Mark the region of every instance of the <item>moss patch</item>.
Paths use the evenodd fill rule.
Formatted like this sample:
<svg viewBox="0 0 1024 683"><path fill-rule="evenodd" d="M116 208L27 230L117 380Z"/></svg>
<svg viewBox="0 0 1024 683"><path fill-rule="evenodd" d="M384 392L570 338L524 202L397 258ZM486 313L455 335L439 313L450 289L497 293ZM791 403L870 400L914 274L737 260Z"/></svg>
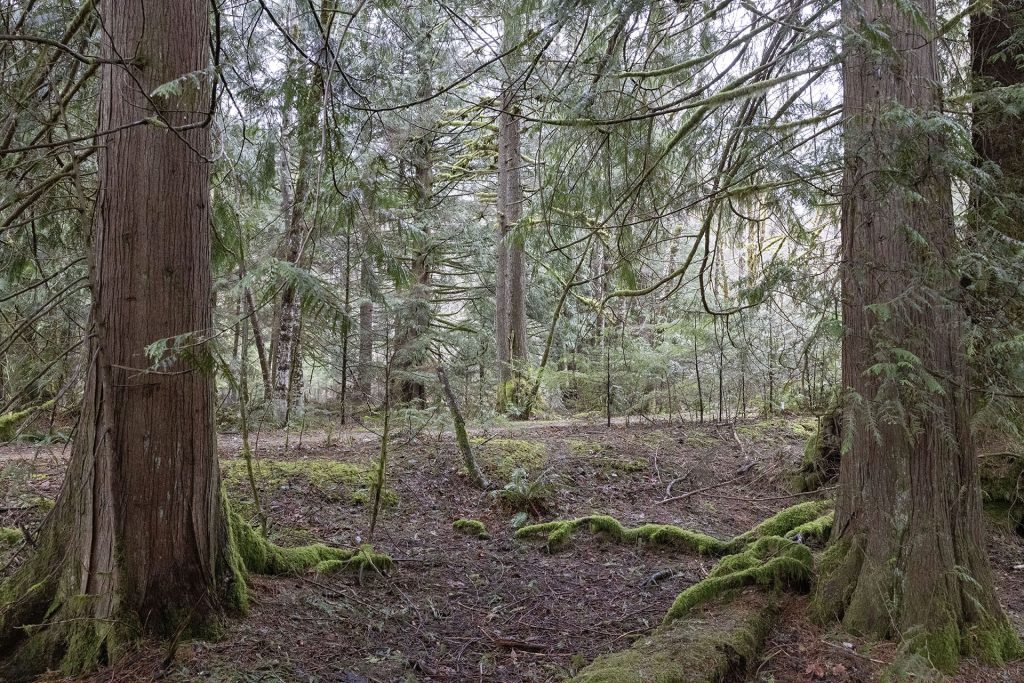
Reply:
<svg viewBox="0 0 1024 683"><path fill-rule="evenodd" d="M371 501L376 472L372 466L319 459L275 460L261 460L253 460L254 473L258 487L263 490L278 489L284 486L309 486L329 500L349 503L353 505L364 505ZM224 469L224 480L229 492L243 496L250 490L245 461L241 458L227 462ZM391 489L382 490L382 504L392 506L398 502L397 494Z"/></svg>
<svg viewBox="0 0 1024 683"><path fill-rule="evenodd" d="M692 614L660 628L650 635L638 639L630 649L599 657L571 680L575 683L720 683L726 680L744 680L744 675L756 660L766 637L777 618L777 609L768 597L756 593L726 604L719 604L706 614Z"/></svg>
<svg viewBox="0 0 1024 683"><path fill-rule="evenodd" d="M0 548L11 547L21 542L23 535L22 531L19 529L11 527L0 527Z"/></svg>
<svg viewBox="0 0 1024 683"><path fill-rule="evenodd" d="M523 469L529 471L535 471L541 468L546 460L546 450L543 444L525 440L511 439L474 439L473 442L477 445L476 456L482 467L494 477L500 480L506 480L512 477L513 472L517 469Z"/></svg>
<svg viewBox="0 0 1024 683"><path fill-rule="evenodd" d="M456 531L465 535L475 536L481 539L489 539L490 535L485 524L478 520L461 518L453 522L453 527Z"/></svg>
<svg viewBox="0 0 1024 683"><path fill-rule="evenodd" d="M648 462L640 459L636 459L624 460L613 457L602 457L597 460L597 467L607 473L616 472L627 473L635 473L644 471L649 467Z"/></svg>

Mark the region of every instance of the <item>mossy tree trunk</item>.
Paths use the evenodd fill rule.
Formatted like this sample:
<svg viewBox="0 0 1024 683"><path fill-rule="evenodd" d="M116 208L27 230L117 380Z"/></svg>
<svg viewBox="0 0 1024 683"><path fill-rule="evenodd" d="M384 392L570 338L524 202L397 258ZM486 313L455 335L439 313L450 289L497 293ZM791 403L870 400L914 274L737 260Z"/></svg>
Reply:
<svg viewBox="0 0 1024 683"><path fill-rule="evenodd" d="M38 667L57 663L74 672L116 655L118 643L140 631L168 634L204 627L222 611L222 599L239 577L231 569L228 527L219 487L215 442L212 377L201 340L212 329L208 155L209 80L183 79L170 95L151 95L160 85L205 70L209 64L207 4L201 0L139 0L135 2L101 4L103 57L132 60L132 66L103 64L98 128L105 134L99 158L100 190L92 236L91 280L92 300L89 365L80 421L65 482L55 507L41 528L34 553L0 591L0 652L20 652L20 663ZM150 343L187 334L163 355L157 371L146 351ZM160 124L130 125L149 116ZM46 622L44 626L26 631L22 626Z"/></svg>
<svg viewBox="0 0 1024 683"><path fill-rule="evenodd" d="M948 266L954 254L950 179L942 164L949 150L942 134L940 80L935 48L936 11L933 0L915 0L905 5L877 0L843 0L847 55L844 63L845 169L842 224L844 341L842 360L847 449L842 459L834 528L819 584L816 604L823 618L840 618L849 631L875 637L900 637L938 668L953 669L962 654L977 653L998 661L1016 649L1016 639L999 608L985 551L979 483L968 419L961 313L950 302L949 292L957 286ZM882 25L891 44L881 49L867 38Z"/></svg>

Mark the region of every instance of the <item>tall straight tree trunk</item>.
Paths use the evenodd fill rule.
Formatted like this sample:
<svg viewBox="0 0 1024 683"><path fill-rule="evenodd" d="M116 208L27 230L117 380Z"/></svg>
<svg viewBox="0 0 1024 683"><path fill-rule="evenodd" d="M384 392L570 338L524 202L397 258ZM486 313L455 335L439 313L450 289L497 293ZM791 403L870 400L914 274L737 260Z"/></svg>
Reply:
<svg viewBox="0 0 1024 683"><path fill-rule="evenodd" d="M375 276L372 258L368 251L368 229L363 229L362 252L359 268L360 295L359 314L359 358L357 372L357 385L361 401L369 402L372 395L372 383L374 332L374 305L372 296ZM374 215L371 208L370 215Z"/></svg>
<svg viewBox="0 0 1024 683"><path fill-rule="evenodd" d="M525 306L526 277L524 248L521 236L513 234L523 215L524 194L522 184L521 134L519 129L517 84L511 72L502 92L501 110L498 116L497 151L497 195L496 300L495 331L498 366L498 411L508 414L515 405L512 417L528 419L531 401L529 395L531 388L525 375L527 360L527 322ZM519 32L515 25L520 19L505 15L504 44L509 45L514 43Z"/></svg>
<svg viewBox="0 0 1024 683"><path fill-rule="evenodd" d="M411 285L405 290L396 318L395 351L393 355L394 371L394 404L423 407L426 397L426 389L421 377L429 370L428 339L427 335L433 316L430 300L431 273L429 260L432 207L434 184L434 121L425 120L419 124L410 160L415 172L412 181L412 196L415 213L414 222L417 228L412 235ZM436 47L431 42L431 22L436 19L432 11L423 11L419 17L420 42L415 50L419 60ZM419 81L417 89L420 97L427 98L433 90L429 63L419 63Z"/></svg>
<svg viewBox="0 0 1024 683"><path fill-rule="evenodd" d="M249 319L257 352L264 392L264 401L272 396L272 378L269 364L267 359L266 348L259 319L258 312L254 303L251 290L246 286L245 291L245 312Z"/></svg>
<svg viewBox="0 0 1024 683"><path fill-rule="evenodd" d="M271 403L274 420L279 426L287 419L291 394L292 362L298 324L299 298L293 282L286 278L282 284L275 317L275 325L272 335L271 372L273 379ZM282 146L279 171L282 201L282 214L286 221L285 232L278 250L278 259L297 268L303 235L302 208L297 213L295 207L301 203L297 191L293 196L291 184L291 172L286 143L288 114L286 105L282 135ZM304 172L300 165L300 178Z"/></svg>
<svg viewBox="0 0 1024 683"><path fill-rule="evenodd" d="M937 668L951 671L964 653L999 662L1020 647L996 600L985 548L979 484L967 410L965 353L961 339L962 317L948 296L957 286L949 268L954 248L950 178L941 164L948 145L932 123L941 115L940 79L935 50L935 1L914 0L911 7L880 0L843 0L843 19L847 34L844 68L845 166L842 226L844 340L842 359L846 427L851 436L842 463L834 527L817 591L816 608L824 619L840 618L847 630L872 637L899 637ZM862 34L866 26L885 26L892 49L876 49Z"/></svg>
<svg viewBox="0 0 1024 683"><path fill-rule="evenodd" d="M99 157L100 189L92 235L91 272L92 306L89 363L81 416L65 481L52 511L39 532L33 554L0 592L18 599L0 609L0 651L9 655L28 632L20 626L45 622L49 625L27 636L25 665L33 668L59 664L67 671L79 671L117 654L117 646L139 630L165 635L198 627L219 615L226 589L238 578L231 572L227 523L220 493L215 442L212 376L203 370L204 346L187 346L210 333L212 327L208 167L209 135L204 112L210 105L207 86L184 85L180 95L149 96L159 85L208 68L208 4L201 0L140 0L101 4L103 55L107 60L132 59L136 66L103 65L98 129L106 131ZM183 334L180 354L172 346L155 372L147 346ZM159 117L163 125L128 125L146 116Z"/></svg>

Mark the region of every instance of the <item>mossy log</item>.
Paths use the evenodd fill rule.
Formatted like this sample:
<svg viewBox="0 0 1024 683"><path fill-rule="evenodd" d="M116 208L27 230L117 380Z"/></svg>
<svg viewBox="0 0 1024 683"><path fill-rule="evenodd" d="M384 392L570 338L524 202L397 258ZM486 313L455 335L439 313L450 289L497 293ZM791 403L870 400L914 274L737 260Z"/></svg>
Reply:
<svg viewBox="0 0 1024 683"><path fill-rule="evenodd" d="M745 680L745 675L757 660L765 639L777 620L778 611L771 597L756 591L737 599L712 605L706 613L692 613L661 627L650 635L639 638L630 649L601 656L571 679L571 683L719 683L732 680Z"/></svg>

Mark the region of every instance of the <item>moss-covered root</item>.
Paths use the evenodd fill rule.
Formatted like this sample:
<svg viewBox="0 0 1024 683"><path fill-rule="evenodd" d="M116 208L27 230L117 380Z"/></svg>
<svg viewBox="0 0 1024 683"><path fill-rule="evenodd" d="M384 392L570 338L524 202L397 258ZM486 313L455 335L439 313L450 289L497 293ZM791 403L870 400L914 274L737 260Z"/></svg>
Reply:
<svg viewBox="0 0 1024 683"><path fill-rule="evenodd" d="M706 614L694 614L662 627L649 636L641 638L628 650L601 656L572 679L572 683L720 683L726 680L745 680L745 675L757 660L765 639L776 621L778 612L769 596L755 592L733 601L716 605Z"/></svg>
<svg viewBox="0 0 1024 683"><path fill-rule="evenodd" d="M453 526L454 530L462 534L476 537L485 540L490 538L486 525L479 520L462 518L454 521Z"/></svg>
<svg viewBox="0 0 1024 683"><path fill-rule="evenodd" d="M735 537L730 544L730 551L739 551L752 542L764 537L775 536L785 536L797 528L814 522L829 512L834 504L832 500L815 500L796 504L777 513L762 522L749 531Z"/></svg>
<svg viewBox="0 0 1024 683"><path fill-rule="evenodd" d="M742 552L724 557L707 577L679 594L665 616L664 623L669 623L686 615L696 607L733 590L751 585L807 590L810 586L813 568L813 561L810 550L802 544L777 536L767 536L756 541Z"/></svg>
<svg viewBox="0 0 1024 683"><path fill-rule="evenodd" d="M803 543L816 542L820 543L826 541L831 533L832 528L834 521L834 511L830 511L825 514L811 521L795 527L785 534L786 539L796 540Z"/></svg>
<svg viewBox="0 0 1024 683"><path fill-rule="evenodd" d="M321 573L332 573L345 570L362 572L369 569L382 573L392 567L393 561L389 556L374 552L371 546L364 545L357 549L348 549L332 547L319 543L289 548L278 546L265 539L260 533L236 513L232 512L230 516L230 525L233 543L234 568L237 583L244 587L244 581L238 580L247 573L278 575L287 574L299 574L312 570ZM244 610L246 606L245 593L236 593L234 597L238 607Z"/></svg>
<svg viewBox="0 0 1024 683"><path fill-rule="evenodd" d="M602 535L619 543L634 544L643 542L664 546L677 547L702 554L720 554L728 548L728 544L711 536L672 525L654 524L646 524L633 528L627 528L614 518L606 515L593 515L575 519L550 522L526 526L520 529L515 535L519 538L526 538L547 535L547 549L552 552L562 549L576 530L585 527L593 533Z"/></svg>

